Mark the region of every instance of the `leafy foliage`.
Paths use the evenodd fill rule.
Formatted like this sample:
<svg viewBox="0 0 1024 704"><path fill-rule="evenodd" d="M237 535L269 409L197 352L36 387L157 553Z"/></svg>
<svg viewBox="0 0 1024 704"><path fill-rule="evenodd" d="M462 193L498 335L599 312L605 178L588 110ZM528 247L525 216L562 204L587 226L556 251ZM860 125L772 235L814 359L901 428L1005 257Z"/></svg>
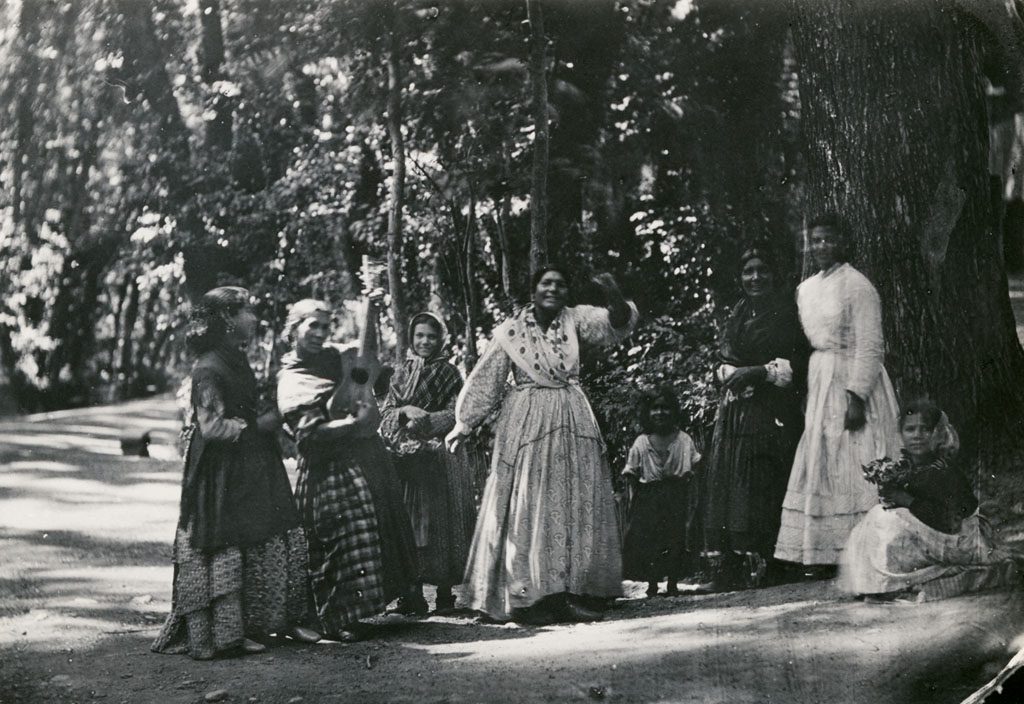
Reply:
<svg viewBox="0 0 1024 704"><path fill-rule="evenodd" d="M403 134L408 154L400 285L410 306L435 309L450 321L459 359L472 364L477 343L527 295L531 119L526 3L311 0L285 3L94 0L63 5L32 1L5 8L9 16L0 46L3 116L0 120L0 266L0 357L12 390L24 409L49 408L172 388L187 366L180 333L189 298L217 284L237 283L251 288L264 325L254 357L264 381L273 375L287 303L305 296L323 298L339 309L339 337L353 336L350 312L361 289L360 257L385 253L391 152L386 124L386 42L392 31L401 36ZM586 370L588 388L617 466L636 431L634 405L638 391L667 383L677 390L698 439L711 422L716 395L710 381L717 316L733 295L731 256L749 231L783 227L790 186L777 186L787 156L781 29L755 13L724 11L718 2L679 3L662 0L604 0L592 3L546 3L551 121L550 251L578 272L578 281L599 270L613 271L645 320L630 342L606 355L590 355ZM751 174L771 174L757 200L738 210L731 205L751 183ZM723 95L766 83L744 102L728 102ZM214 19L223 33L223 58L212 52ZM758 138L758 150L729 137L746 131ZM212 127L226 116L230 123L228 144ZM748 71L735 78L728 68L741 58Z"/></svg>

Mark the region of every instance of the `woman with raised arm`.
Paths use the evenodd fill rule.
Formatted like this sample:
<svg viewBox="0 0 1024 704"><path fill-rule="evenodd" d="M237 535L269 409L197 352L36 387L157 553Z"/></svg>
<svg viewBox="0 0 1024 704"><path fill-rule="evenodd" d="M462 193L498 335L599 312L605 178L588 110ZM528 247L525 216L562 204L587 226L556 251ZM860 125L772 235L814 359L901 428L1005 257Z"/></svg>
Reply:
<svg viewBox="0 0 1024 704"><path fill-rule="evenodd" d="M257 383L244 349L256 331L257 319L251 308L249 291L236 287L220 287L207 292L193 308L185 342L197 357L192 370L191 405L179 520L174 545L174 577L172 612L152 647L155 652L187 653L196 659L209 659L216 655L259 653L266 647L255 640L273 633L315 643L320 635L299 625L309 616L306 545L274 433L281 422L275 411L257 416Z"/></svg>
<svg viewBox="0 0 1024 704"><path fill-rule="evenodd" d="M337 641L355 641L368 633L359 620L383 612L390 600L410 594L418 573L413 536L397 476L380 438L376 434L378 417L372 399L342 417L332 419L328 405L338 385L351 378L357 363L357 351L327 344L331 326L331 311L324 302L310 299L297 302L290 308L285 329L294 349L283 357L278 379L278 403L288 429L296 442L299 458L296 497L308 539L310 574L316 608L326 636Z"/></svg>
<svg viewBox="0 0 1024 704"><path fill-rule="evenodd" d="M836 217L830 214L810 224L808 249L819 272L798 285L797 299L800 321L813 350L809 360L804 428L796 453L784 500L775 558L812 567L817 576L831 576L853 527L877 502L877 490L862 477L862 466L881 456L894 456L900 446L895 427L897 408L893 387L883 364L884 350L881 304L877 290L866 277L847 262L848 243Z"/></svg>
<svg viewBox="0 0 1024 704"><path fill-rule="evenodd" d="M547 265L533 276L533 303L497 327L488 348L469 377L456 405L456 426L448 436L449 447L455 446L499 406L490 472L484 492L466 571L466 595L470 606L496 619L546 624L555 620L595 620L602 615L591 606L621 594L621 552L610 471L603 441L593 413L579 382L580 344L596 346L617 343L629 335L637 319L636 307L624 299L611 275L605 273L593 279L606 295L607 307L567 306L570 288L566 270ZM511 371L515 384L506 384Z"/></svg>

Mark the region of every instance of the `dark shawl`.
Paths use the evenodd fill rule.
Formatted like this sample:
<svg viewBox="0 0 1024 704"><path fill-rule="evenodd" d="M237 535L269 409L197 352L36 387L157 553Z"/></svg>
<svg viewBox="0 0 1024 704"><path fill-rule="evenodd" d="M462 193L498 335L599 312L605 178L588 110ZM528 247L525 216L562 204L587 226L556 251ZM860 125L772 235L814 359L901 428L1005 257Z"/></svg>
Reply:
<svg viewBox="0 0 1024 704"><path fill-rule="evenodd" d="M959 531L962 520L974 513L978 506L978 501L966 477L945 459L937 459L927 465L916 469L906 486L906 490L914 499L909 508L912 514L928 526L939 531L952 534Z"/></svg>
<svg viewBox="0 0 1024 704"><path fill-rule="evenodd" d="M224 347L205 353L195 363L192 373L192 409L205 395L214 394L223 404L225 418L242 419L247 425L235 442L205 438L193 412L191 436L187 447L179 523L181 527L191 526L191 541L195 549L211 552L228 547L242 547L255 545L299 525L289 483L276 440L272 434L260 431L256 426L258 395L255 377L243 351Z"/></svg>

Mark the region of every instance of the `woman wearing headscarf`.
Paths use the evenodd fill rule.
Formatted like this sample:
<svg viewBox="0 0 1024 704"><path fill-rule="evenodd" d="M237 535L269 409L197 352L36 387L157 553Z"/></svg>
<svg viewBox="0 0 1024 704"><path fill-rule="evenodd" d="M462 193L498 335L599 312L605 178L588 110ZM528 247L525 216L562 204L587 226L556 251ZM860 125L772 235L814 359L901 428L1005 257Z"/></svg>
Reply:
<svg viewBox="0 0 1024 704"><path fill-rule="evenodd" d="M756 245L744 250L739 263L739 280L744 295L734 307L721 333L716 376L723 387L704 482L705 490L703 524L706 563L715 589L759 587L774 549L786 485L802 426L800 403L807 358L807 346L792 298L776 286L774 259L765 245Z"/></svg>
<svg viewBox="0 0 1024 704"><path fill-rule="evenodd" d="M893 481L881 483L880 500L852 531L843 555L838 584L846 592L875 599L889 599L911 593L920 601L939 599L990 588L1020 584L1020 557L992 543L989 523L977 513L978 501L956 458L959 440L945 413L930 399L918 398L906 405L899 417L899 427L903 442L902 461L905 473Z"/></svg>
<svg viewBox="0 0 1024 704"><path fill-rule="evenodd" d="M266 647L253 639L275 633L314 643L320 635L298 625L307 618L308 594L306 544L274 434L280 422L275 412L257 416L257 384L243 348L256 332L257 319L251 308L249 291L236 287L221 287L207 292L193 309L185 341L197 357L192 370L190 413L179 519L174 546L174 575L172 611L152 647L155 652L187 653L196 659L208 659L221 654L262 652Z"/></svg>
<svg viewBox="0 0 1024 704"><path fill-rule="evenodd" d="M442 320L428 311L413 316L409 326L410 353L392 379L387 397L382 406L381 434L392 453L404 490L404 496L419 554L421 586L418 594L409 598L401 610L423 614L428 606L422 595L422 582L437 585L436 611L453 609L456 601L451 588L462 580L476 516L473 488L474 472L465 451L445 452L443 438L455 425L455 403L463 384L459 370L444 359L448 332Z"/></svg>
<svg viewBox="0 0 1024 704"><path fill-rule="evenodd" d="M798 285L797 302L801 325L813 349L809 360L804 428L795 456L784 501L775 558L817 568L821 576L832 574L852 529L877 501L877 490L863 478L861 467L879 457L895 455L899 448L896 426L897 407L893 387L885 369L881 303L876 289L869 280L846 261L848 243L835 216L828 215L810 224L808 248L818 272Z"/></svg>
<svg viewBox="0 0 1024 704"><path fill-rule="evenodd" d="M418 572L411 526L403 504L401 486L377 431L378 416L375 406L365 404L341 418L332 418L327 406L338 385L350 379L357 366L357 351L326 344L331 328L331 310L321 301L306 299L290 307L285 330L294 348L283 357L278 377L278 403L286 425L296 443L299 456L296 498L308 538L310 575L317 612L327 637L346 642L365 636L360 620L383 612L392 599L409 594Z"/></svg>
<svg viewBox="0 0 1024 704"><path fill-rule="evenodd" d="M496 619L545 624L555 619L580 621L599 618L594 602L621 595L621 549L609 465L598 424L579 382L580 345L606 346L623 340L634 329L637 308L623 298L612 276L606 273L593 279L606 295L607 307L568 306L569 280L565 270L545 266L533 278L533 303L495 329L491 342L467 380L456 406L456 425L446 440L455 446L499 406L492 460L467 565L466 591L470 606ZM515 385L506 384L511 372Z"/></svg>

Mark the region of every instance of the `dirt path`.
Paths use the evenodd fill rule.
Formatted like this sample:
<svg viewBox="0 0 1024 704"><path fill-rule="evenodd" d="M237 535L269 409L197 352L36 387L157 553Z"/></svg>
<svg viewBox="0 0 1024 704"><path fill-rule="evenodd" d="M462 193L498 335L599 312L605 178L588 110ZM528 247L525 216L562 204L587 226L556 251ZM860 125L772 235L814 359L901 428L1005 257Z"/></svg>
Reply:
<svg viewBox="0 0 1024 704"><path fill-rule="evenodd" d="M258 657L200 663L182 656L152 655L147 649L170 605L170 541L176 516L180 465L172 448L177 425L170 400L157 400L0 422L0 702L203 702L208 694L225 689L228 702L440 702L799 702L958 702L1000 668L1018 647L1011 640L1024 630L1024 600L1017 594L995 593L931 604L866 605L841 599L827 583L797 584L751 592L622 602L603 623L535 628L478 624L471 616L412 620L390 615L377 620L378 639L350 645L281 643ZM121 457L120 434L153 431L153 459Z"/></svg>

